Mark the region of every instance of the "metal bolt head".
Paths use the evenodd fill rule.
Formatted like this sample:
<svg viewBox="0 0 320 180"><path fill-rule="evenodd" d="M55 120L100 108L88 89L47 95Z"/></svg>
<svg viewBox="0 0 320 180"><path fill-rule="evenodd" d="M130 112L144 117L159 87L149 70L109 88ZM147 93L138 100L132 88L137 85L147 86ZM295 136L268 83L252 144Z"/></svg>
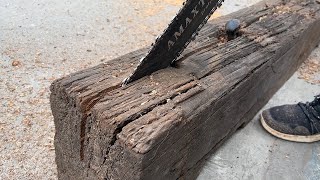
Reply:
<svg viewBox="0 0 320 180"><path fill-rule="evenodd" d="M228 36L228 39L234 39L237 35L239 31L241 25L240 20L236 19L232 19L228 21L225 26L225 30Z"/></svg>

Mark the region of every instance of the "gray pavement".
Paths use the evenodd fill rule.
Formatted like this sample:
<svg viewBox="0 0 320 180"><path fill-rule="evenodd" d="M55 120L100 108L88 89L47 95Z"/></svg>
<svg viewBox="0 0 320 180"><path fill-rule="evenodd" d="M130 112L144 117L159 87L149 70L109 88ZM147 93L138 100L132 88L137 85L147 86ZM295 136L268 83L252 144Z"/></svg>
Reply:
<svg viewBox="0 0 320 180"><path fill-rule="evenodd" d="M0 167L0 179L57 179L53 144L54 126L49 104L49 85L55 79L76 71L99 64L134 50L150 45L158 34L160 34L181 6L183 0L54 0L0 0ZM258 118L254 118L252 122L229 139L207 162L198 179L320 179L320 148L319 143L307 144L291 143L274 138L263 130L258 122ZM320 47L313 54L308 62L285 85L270 101L265 108L279 104L310 100L320 89L320 76L318 62L320 62ZM239 0L235 3L227 0L215 16L227 14L254 3L259 0ZM311 67L312 73L308 73Z"/></svg>
<svg viewBox="0 0 320 180"><path fill-rule="evenodd" d="M246 179L289 180L320 180L320 142L308 144L290 142L278 139L270 135L260 126L259 115L257 115L246 127L240 130L229 139L215 154L210 157L197 180L220 179ZM300 101L312 101L314 95L319 94L320 89L320 85L312 85L298 78L296 73L274 96L263 109L277 105L281 105L285 103L296 103ZM320 51L319 47L316 51Z"/></svg>

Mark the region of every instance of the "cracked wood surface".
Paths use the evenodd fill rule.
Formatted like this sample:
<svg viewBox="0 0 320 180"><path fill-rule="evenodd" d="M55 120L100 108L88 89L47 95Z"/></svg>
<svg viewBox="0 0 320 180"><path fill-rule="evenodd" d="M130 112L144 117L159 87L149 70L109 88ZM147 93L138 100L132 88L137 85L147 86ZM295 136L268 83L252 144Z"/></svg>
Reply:
<svg viewBox="0 0 320 180"><path fill-rule="evenodd" d="M196 175L195 168L201 164L205 155L213 151L218 147L240 126L247 123L292 74L318 43L320 39L319 4L310 2L285 2L276 1L272 3L261 3L232 14L210 22L201 31L196 41L192 42L179 59L175 68L170 67L143 78L125 87L121 87L122 80L129 75L140 59L148 50L142 49L123 56L92 68L84 70L55 81L51 87L51 104L56 128L55 145L59 179L177 179L182 178L193 179ZM241 36L231 41L225 42L224 24L228 20L235 17L241 20L242 24Z"/></svg>

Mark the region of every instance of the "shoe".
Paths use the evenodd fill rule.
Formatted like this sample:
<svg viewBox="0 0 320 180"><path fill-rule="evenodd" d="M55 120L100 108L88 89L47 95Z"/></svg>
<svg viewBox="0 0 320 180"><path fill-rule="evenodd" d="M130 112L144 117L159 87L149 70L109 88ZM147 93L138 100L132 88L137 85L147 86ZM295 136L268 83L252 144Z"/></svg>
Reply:
<svg viewBox="0 0 320 180"><path fill-rule="evenodd" d="M290 105L277 106L263 111L261 115L261 121L262 125L268 132L277 137L286 140L297 142L314 142L320 140L320 95L315 97L314 101L305 103L301 103Z"/></svg>

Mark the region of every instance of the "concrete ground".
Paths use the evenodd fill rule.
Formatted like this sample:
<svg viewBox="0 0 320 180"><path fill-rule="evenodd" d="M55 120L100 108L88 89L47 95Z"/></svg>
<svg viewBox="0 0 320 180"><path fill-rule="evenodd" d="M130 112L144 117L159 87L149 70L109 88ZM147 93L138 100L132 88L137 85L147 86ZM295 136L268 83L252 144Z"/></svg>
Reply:
<svg viewBox="0 0 320 180"><path fill-rule="evenodd" d="M93 66L134 50L150 45L158 34L160 34L181 6L183 0L45 0L0 0L0 168L0 179L57 179L53 144L54 126L49 104L49 85L55 79L85 68ZM320 179L320 143L307 144L291 143L277 139L266 133L259 124L257 116L243 129L239 131L226 142L207 162L198 179L306 179L315 180ZM286 103L295 103L299 101L311 101L314 95L320 92L320 48L318 48L304 65L300 69L269 102L265 108ZM214 16L223 15L257 2L259 0L238 0L237 3L227 0Z"/></svg>

